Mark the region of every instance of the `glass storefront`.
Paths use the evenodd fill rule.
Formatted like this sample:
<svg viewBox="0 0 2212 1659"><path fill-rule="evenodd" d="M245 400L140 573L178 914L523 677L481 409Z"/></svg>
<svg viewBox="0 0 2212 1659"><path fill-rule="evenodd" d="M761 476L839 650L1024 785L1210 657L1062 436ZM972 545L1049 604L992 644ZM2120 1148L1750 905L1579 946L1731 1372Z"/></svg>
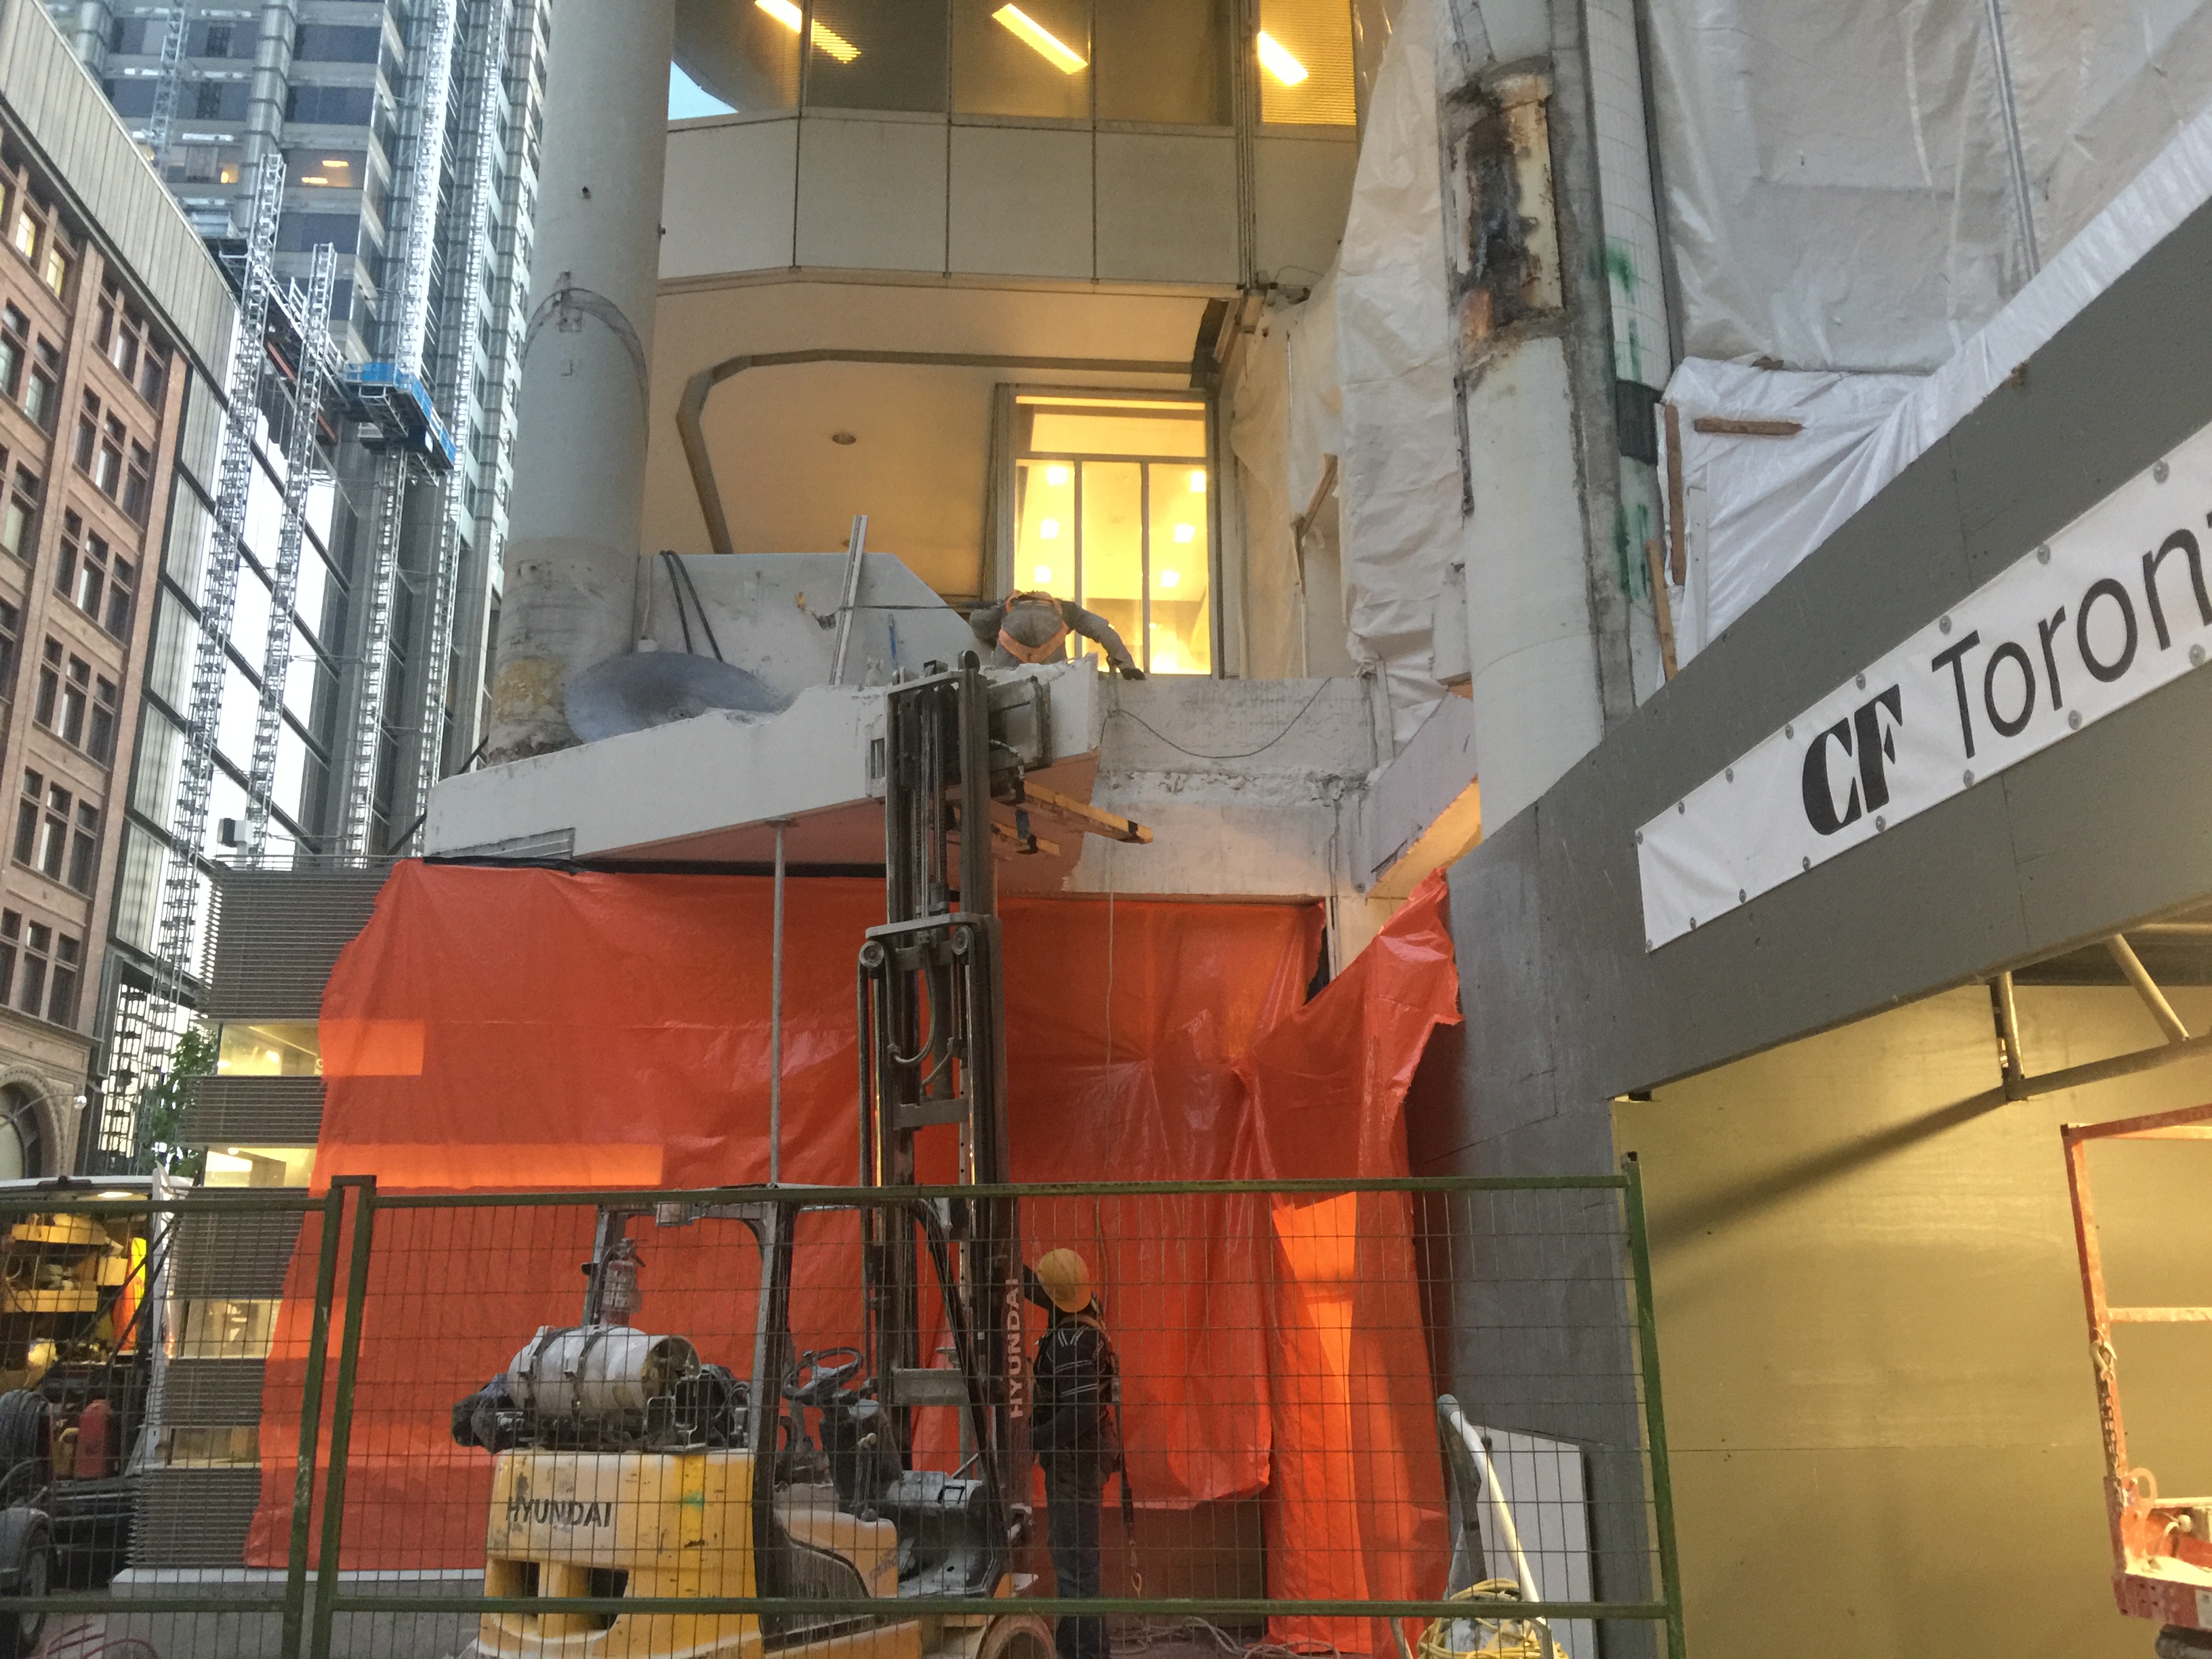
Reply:
<svg viewBox="0 0 2212 1659"><path fill-rule="evenodd" d="M1110 623L1148 673L1209 674L1213 671L1213 574L1206 407L1201 401L1154 397L1025 393L1015 396L1013 585L1073 600Z"/></svg>

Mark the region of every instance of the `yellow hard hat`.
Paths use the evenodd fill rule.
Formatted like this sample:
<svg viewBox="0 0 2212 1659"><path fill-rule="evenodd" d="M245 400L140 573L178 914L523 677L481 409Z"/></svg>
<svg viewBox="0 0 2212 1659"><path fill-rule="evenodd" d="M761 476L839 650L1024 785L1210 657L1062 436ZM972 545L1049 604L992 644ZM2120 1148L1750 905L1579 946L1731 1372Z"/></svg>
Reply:
<svg viewBox="0 0 2212 1659"><path fill-rule="evenodd" d="M1088 1265L1077 1252L1065 1248L1050 1251L1037 1262L1037 1278L1054 1304L1066 1313L1078 1313L1088 1306L1092 1297Z"/></svg>

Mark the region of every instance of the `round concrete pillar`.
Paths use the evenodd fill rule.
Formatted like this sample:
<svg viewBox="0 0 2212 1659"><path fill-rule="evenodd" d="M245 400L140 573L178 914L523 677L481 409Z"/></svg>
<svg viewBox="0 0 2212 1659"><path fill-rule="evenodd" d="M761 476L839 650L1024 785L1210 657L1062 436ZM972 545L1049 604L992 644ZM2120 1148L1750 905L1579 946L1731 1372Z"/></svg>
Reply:
<svg viewBox="0 0 2212 1659"><path fill-rule="evenodd" d="M674 0L554 0L528 330L523 352L514 488L494 673L488 758L495 764L575 744L563 697L568 674L632 649L635 576L646 451L649 368L657 278Z"/></svg>

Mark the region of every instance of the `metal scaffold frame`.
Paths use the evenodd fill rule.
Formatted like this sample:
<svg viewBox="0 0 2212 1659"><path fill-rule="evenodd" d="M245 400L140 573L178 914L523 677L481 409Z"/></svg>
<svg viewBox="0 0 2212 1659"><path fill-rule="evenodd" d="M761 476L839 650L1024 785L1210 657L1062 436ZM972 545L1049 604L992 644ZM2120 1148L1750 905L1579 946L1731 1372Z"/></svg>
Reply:
<svg viewBox="0 0 2212 1659"><path fill-rule="evenodd" d="M439 410L454 432L465 429L462 412L483 307L483 275L489 251L488 227L501 144L500 93L505 51L507 0L491 0L480 68L472 93L476 101L476 145L469 175L467 204L454 241L459 258L448 264L461 277L457 293L449 286L449 327L434 395ZM415 834L410 841L419 840L431 789L439 778L442 762L444 710L463 526L473 517L465 467L458 467L446 477L416 719Z"/></svg>
<svg viewBox="0 0 2212 1659"><path fill-rule="evenodd" d="M153 112L147 140L157 171L166 167L181 88L183 55L187 27L185 0L172 0L166 22L158 68Z"/></svg>
<svg viewBox="0 0 2212 1659"><path fill-rule="evenodd" d="M276 782L284 700L290 665L308 491L321 474L317 434L325 399L341 365L328 329L336 268L336 249L327 242L315 248L308 289L292 316L301 343L293 416L287 438L283 526L271 585L270 612L248 787L246 863L258 866L264 856Z"/></svg>
<svg viewBox="0 0 2212 1659"><path fill-rule="evenodd" d="M421 96L401 100L414 114L401 143L407 185L393 195L407 210L401 230L399 302L386 359L398 374L419 378L428 324L429 299L457 9L455 0L426 0L428 33L410 50ZM376 469L377 514L368 556L366 611L356 660L351 729L344 752L341 811L334 851L344 860L369 857L368 834L374 813L379 751L387 696L399 549L412 465L406 456L394 450L386 454Z"/></svg>
<svg viewBox="0 0 2212 1659"><path fill-rule="evenodd" d="M256 185L229 369L216 511L199 607L199 633L184 732L184 750L172 821L156 948L154 1001L176 1005L192 969L199 909L199 852L204 842L228 658L252 481L256 422L267 358L265 331L275 284L272 262L286 170L281 155L264 157ZM169 1035L165 1024L139 1036L145 1071L157 1071L166 1060ZM160 1020L149 1003L147 1018Z"/></svg>

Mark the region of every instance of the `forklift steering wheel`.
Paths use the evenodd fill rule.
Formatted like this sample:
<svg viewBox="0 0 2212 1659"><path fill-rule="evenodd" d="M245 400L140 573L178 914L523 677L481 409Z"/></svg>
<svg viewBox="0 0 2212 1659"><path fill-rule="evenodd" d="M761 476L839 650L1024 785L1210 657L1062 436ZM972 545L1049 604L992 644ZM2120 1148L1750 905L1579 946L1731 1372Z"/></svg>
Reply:
<svg viewBox="0 0 2212 1659"><path fill-rule="evenodd" d="M845 1346L802 1352L781 1387L782 1396L801 1406L820 1408L834 1404L842 1386L860 1370L866 1358L858 1348Z"/></svg>

